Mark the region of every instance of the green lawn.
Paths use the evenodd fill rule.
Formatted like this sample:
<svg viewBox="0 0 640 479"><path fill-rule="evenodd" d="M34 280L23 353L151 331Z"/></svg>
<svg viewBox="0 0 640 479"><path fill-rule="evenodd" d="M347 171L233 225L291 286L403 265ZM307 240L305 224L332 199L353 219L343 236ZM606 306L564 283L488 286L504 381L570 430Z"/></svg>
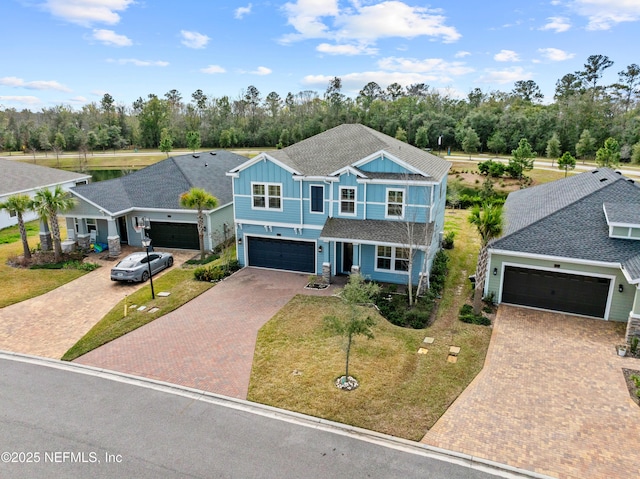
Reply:
<svg viewBox="0 0 640 479"><path fill-rule="evenodd" d="M469 212L448 210L446 229L458 231L454 249L450 251L450 271L435 322L432 326L421 330L404 329L391 324L372 310L377 319L373 341L358 337L351 353L350 373L360 381L360 387L352 392L341 391L334 386L334 380L344 373L344 354L342 338L329 335L325 330L322 319L326 315L346 315L345 305L336 298L324 298L299 295L294 298L259 331L248 395L249 400L332 420L412 440L419 440L482 369L491 334L490 328L461 323L457 318L458 307L472 294L467 278L474 270L479 243L476 233L466 219ZM425 356L416 353L425 336L435 337L435 341ZM448 350L451 345L462 347L457 364L447 363Z"/></svg>
<svg viewBox="0 0 640 479"><path fill-rule="evenodd" d="M74 269L46 270L34 270L9 266L7 263L10 258L22 255L23 251L17 226L0 229L0 308L44 294L85 274L87 272ZM33 249L39 242L39 223L35 221L27 223L29 245ZM67 235L62 221L61 223L62 230L61 234L63 238Z"/></svg>

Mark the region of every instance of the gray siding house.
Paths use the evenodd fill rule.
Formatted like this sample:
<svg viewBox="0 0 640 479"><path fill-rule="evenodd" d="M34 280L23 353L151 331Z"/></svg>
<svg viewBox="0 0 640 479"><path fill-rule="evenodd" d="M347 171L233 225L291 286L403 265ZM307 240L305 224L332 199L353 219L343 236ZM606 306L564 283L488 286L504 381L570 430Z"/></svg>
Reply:
<svg viewBox="0 0 640 479"><path fill-rule="evenodd" d="M120 254L120 243L141 247L141 234L135 232L134 225L141 218L149 218L151 229L147 232L156 247L186 249L199 249L197 226L197 211L180 207L179 196L194 187L203 188L218 199L218 207L210 211L205 211L205 249L212 249L229 235L233 235L232 181L224 173L244 162L248 158L223 150L171 157L124 177L71 188L71 193L77 200L76 207L65 214L70 241L76 242L85 248L94 237L96 242L107 244L111 255L116 256Z"/></svg>

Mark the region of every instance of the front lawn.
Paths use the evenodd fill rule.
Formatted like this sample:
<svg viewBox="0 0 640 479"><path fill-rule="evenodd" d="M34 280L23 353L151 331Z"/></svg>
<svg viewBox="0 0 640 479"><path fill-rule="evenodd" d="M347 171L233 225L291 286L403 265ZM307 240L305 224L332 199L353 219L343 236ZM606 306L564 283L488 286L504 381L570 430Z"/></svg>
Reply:
<svg viewBox="0 0 640 479"><path fill-rule="evenodd" d="M450 271L435 322L431 327L419 330L400 328L389 323L374 310L369 311L377 320L372 341L358 336L351 352L350 374L358 379L361 387L348 393L334 387L334 380L344 373L345 357L342 338L330 335L324 328L323 317L327 315L347 315L346 307L339 299L297 295L261 329L258 335L248 395L249 400L344 423L412 440L420 440L482 368L491 335L491 328L462 323L457 319L459 307L470 297L471 289L468 276L473 273L479 244L476 233L467 220L468 211L448 210L446 229L457 231L454 250L448 250ZM426 355L416 354L425 336L436 338ZM456 364L447 362L449 346L460 346L461 350Z"/></svg>

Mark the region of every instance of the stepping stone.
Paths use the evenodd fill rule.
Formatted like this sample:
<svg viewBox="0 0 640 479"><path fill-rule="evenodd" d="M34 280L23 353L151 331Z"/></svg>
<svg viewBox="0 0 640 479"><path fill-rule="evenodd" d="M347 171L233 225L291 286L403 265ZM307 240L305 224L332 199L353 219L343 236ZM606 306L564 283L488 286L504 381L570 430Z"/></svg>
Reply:
<svg viewBox="0 0 640 479"><path fill-rule="evenodd" d="M447 362L452 363L456 363L458 358L456 357L458 356L449 355L447 359Z"/></svg>
<svg viewBox="0 0 640 479"><path fill-rule="evenodd" d="M168 292L160 292L156 294L158 295L156 296L163 297L167 297L172 293Z"/></svg>
<svg viewBox="0 0 640 479"><path fill-rule="evenodd" d="M128 308L130 310L136 309L139 306L135 304L131 304L133 305L129 305Z"/></svg>
<svg viewBox="0 0 640 479"><path fill-rule="evenodd" d="M422 348L423 347L419 348L417 352L419 353L417 354L426 354L428 353L428 349Z"/></svg>
<svg viewBox="0 0 640 479"><path fill-rule="evenodd" d="M434 338L430 337L425 337L422 343L431 344L434 342Z"/></svg>
<svg viewBox="0 0 640 479"><path fill-rule="evenodd" d="M154 307L150 309L149 309L148 313L154 313L160 310L158 309L160 308Z"/></svg>
<svg viewBox="0 0 640 479"><path fill-rule="evenodd" d="M143 311L148 308L147 307L146 305L145 305L143 305L137 308L138 311Z"/></svg>
<svg viewBox="0 0 640 479"><path fill-rule="evenodd" d="M450 355L457 356L459 353L461 348L456 346L451 346L449 350Z"/></svg>

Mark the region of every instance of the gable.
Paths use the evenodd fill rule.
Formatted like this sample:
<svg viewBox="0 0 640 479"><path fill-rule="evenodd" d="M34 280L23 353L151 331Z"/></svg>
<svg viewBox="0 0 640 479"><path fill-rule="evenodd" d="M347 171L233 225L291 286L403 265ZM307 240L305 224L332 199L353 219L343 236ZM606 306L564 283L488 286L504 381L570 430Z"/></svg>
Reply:
<svg viewBox="0 0 640 479"><path fill-rule="evenodd" d="M359 162L355 163L359 170L366 172L377 173L390 173L408 175L418 173L415 168L410 169L389 158L389 157L385 152L381 152L372 157Z"/></svg>

